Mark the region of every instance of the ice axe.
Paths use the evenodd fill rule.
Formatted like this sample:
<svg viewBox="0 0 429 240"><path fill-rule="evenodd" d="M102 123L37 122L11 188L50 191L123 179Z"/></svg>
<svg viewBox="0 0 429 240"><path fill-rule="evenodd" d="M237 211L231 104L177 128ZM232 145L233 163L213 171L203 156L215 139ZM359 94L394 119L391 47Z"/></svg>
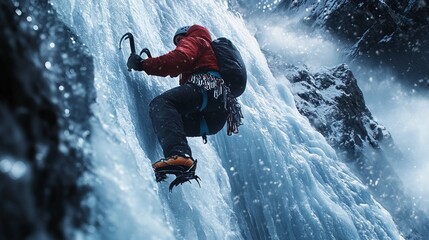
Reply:
<svg viewBox="0 0 429 240"><path fill-rule="evenodd" d="M129 39L131 52L130 55L135 54L136 54L135 46L134 37L132 33L129 32L125 34L121 37L119 44L119 49L121 49L122 41ZM142 53L144 53L146 54L148 58L152 58L152 56L148 48L143 48L139 54L141 57ZM131 69L128 69L128 71L131 71Z"/></svg>

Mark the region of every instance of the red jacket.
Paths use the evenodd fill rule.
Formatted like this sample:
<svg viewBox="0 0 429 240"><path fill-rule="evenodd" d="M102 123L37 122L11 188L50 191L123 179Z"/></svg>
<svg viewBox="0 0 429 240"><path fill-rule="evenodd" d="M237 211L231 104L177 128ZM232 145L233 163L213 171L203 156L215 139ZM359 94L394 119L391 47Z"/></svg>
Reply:
<svg viewBox="0 0 429 240"><path fill-rule="evenodd" d="M184 38L180 41L174 50L164 55L154 58L148 58L143 63L143 70L150 75L165 76L169 75L172 77L176 77L180 74L182 74L180 81L180 85L183 85L190 77L193 73L211 70L218 71L219 67L217 62L216 57L210 44L212 40L209 31L204 27L197 25L193 25L187 32Z"/></svg>

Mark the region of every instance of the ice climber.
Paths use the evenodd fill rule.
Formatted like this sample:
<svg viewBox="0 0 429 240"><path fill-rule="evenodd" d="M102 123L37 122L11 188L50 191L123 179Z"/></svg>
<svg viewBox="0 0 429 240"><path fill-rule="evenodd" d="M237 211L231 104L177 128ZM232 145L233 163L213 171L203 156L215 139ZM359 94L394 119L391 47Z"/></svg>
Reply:
<svg viewBox="0 0 429 240"><path fill-rule="evenodd" d="M199 179L195 172L197 162L192 156L192 152L185 137L203 136L204 141L207 135L211 135L220 132L232 111L227 109L228 99L235 99L228 96L229 90L224 83L223 79L219 72L219 66L211 44L212 40L208 29L199 25L180 27L172 38L176 48L168 53L158 57L143 59L138 54L132 54L127 61L128 68L145 72L149 75L176 77L180 75L180 86L171 89L154 98L150 104L150 115L153 127L163 150L164 158L152 164L158 182L166 179L166 174L174 174L177 178L170 184L170 190L177 185L192 179ZM240 123L232 121L230 128L237 128Z"/></svg>

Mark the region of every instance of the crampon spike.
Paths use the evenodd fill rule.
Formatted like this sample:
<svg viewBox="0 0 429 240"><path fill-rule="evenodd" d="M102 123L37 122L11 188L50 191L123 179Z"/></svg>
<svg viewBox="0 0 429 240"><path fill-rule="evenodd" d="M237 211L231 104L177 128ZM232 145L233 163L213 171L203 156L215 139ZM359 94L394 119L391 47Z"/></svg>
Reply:
<svg viewBox="0 0 429 240"><path fill-rule="evenodd" d="M197 164L197 159L196 161L195 159L193 164L189 169L185 170L186 169L180 170L167 170L155 171L156 181L159 182L165 181L167 177L167 174L172 174L176 176L176 179L175 179L170 183L169 188L169 190L171 193L173 188L186 182L190 182L195 179L200 187L201 187L200 180L201 180L195 173L196 168Z"/></svg>
<svg viewBox="0 0 429 240"><path fill-rule="evenodd" d="M167 177L166 173L157 172L156 174L155 172L156 182L161 182L165 181Z"/></svg>
<svg viewBox="0 0 429 240"><path fill-rule="evenodd" d="M187 182L191 183L190 179L191 180L195 179L199 186L201 187L199 180L201 180L198 176L193 173L185 173L177 177L176 178L176 179L172 181L169 187L169 190L171 193L173 188L186 182Z"/></svg>

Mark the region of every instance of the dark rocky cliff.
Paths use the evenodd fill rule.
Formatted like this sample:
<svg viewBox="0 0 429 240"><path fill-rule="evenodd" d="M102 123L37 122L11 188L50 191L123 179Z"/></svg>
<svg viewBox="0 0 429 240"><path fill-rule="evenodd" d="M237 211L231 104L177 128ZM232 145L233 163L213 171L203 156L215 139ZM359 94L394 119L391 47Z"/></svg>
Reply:
<svg viewBox="0 0 429 240"><path fill-rule="evenodd" d="M50 4L45 0L31 1L0 1L0 66L1 70L0 105L0 194L1 198L0 213L0 239L56 239L73 238L72 231L83 227L87 223L90 209L81 202L87 197L91 187L83 179L90 166L88 161L90 149L87 144L90 134L90 104L95 100L95 92L93 88L93 66L92 59L85 47L73 33L58 19Z"/></svg>
<svg viewBox="0 0 429 240"><path fill-rule="evenodd" d="M425 93L429 92L429 33L429 2L424 0L407 1L403 0L366 0L362 1L354 0L324 0L320 1L308 0L293 1L289 0L280 1L276 4L267 4L268 1L257 1L259 4L251 4L243 0L230 0L230 5L241 11L251 19L258 19L261 14L268 17L273 16L288 19L295 16L299 17L301 22L310 27L311 31L321 31L326 32L346 48L344 52L351 62L368 65L374 68L386 68L390 70L405 84L414 89Z"/></svg>
<svg viewBox="0 0 429 240"><path fill-rule="evenodd" d="M362 1L350 0L327 0L323 1L282 1L278 7L279 9L303 12L309 8L308 14L302 21L316 29L324 29L336 36L344 43L351 46L349 54L353 60L391 69L402 79L407 81L415 89L429 89L429 71L427 67L429 63L429 5L423 0L410 1L398 0L377 1L369 0Z"/></svg>

